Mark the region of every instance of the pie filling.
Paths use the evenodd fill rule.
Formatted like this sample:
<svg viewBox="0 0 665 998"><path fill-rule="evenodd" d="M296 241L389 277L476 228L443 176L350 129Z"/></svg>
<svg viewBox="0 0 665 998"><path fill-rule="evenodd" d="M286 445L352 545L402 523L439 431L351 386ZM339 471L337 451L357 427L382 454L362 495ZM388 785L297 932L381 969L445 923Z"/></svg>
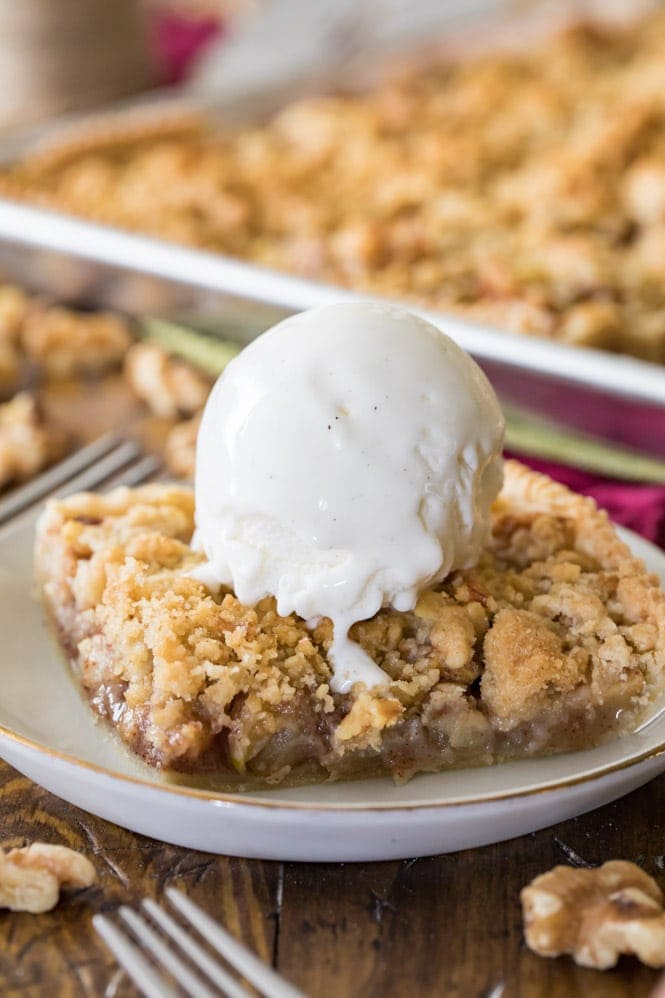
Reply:
<svg viewBox="0 0 665 998"><path fill-rule="evenodd" d="M328 655L333 625L325 618L312 628L295 616L279 617L271 597L252 607L242 605L228 589L216 597L188 574L203 558L191 549L194 505L192 489L159 483L103 495L83 494L49 504L38 530L37 565L47 604L76 677L93 708L148 765L190 778L204 776L218 787L256 786L321 779L340 779L388 773L401 782L416 773L584 748L632 729L662 685L665 672L665 595L616 535L605 514L583 498L513 462L507 462L505 486L492 511L492 537L474 569L456 572L420 597L412 612L383 611L351 628L351 636L390 677L390 683L369 690L359 684L346 694L331 693Z"/></svg>

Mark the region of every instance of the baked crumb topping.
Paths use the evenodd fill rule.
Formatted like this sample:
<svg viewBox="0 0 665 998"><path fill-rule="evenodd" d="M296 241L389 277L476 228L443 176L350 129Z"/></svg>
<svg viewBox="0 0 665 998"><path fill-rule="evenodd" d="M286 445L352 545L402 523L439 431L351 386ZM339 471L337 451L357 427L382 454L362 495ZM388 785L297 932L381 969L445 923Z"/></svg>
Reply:
<svg viewBox="0 0 665 998"><path fill-rule="evenodd" d="M14 284L0 285L0 388L8 388L16 381L22 361L28 361L36 365L43 379L60 379L102 373L120 364L133 339L128 324L117 315L100 311L86 312L49 304L35 296L31 297Z"/></svg>
<svg viewBox="0 0 665 998"><path fill-rule="evenodd" d="M8 194L54 203L76 213L381 295L396 296L443 310L456 310L507 329L573 344L628 352L653 361L665 362L665 115L662 96L665 89L665 12L658 9L636 25L615 29L581 25L524 52L502 53L407 73L366 95L318 97L289 105L266 125L223 134L195 124L177 131L171 122L111 123L32 154L7 172L2 184Z"/></svg>
<svg viewBox="0 0 665 998"><path fill-rule="evenodd" d="M277 782L311 761L331 777L374 764L402 779L416 771L584 746L630 727L663 681L665 661L665 597L592 502L510 461L504 489L493 510L493 539L475 568L449 576L438 588L423 593L412 613L385 610L353 627L350 635L390 675L390 684L368 690L358 683L350 695L332 695L327 654L333 627L326 618L311 630L298 617L279 617L272 597L244 607L229 590L215 598L188 573L203 558L189 547L193 526L193 493L188 488L157 484L100 495L84 494L50 504L39 526L37 561L46 597L77 672L95 710L112 721L125 741L151 764L177 769L224 768Z"/></svg>
<svg viewBox="0 0 665 998"><path fill-rule="evenodd" d="M521 891L526 942L530 949L542 956L553 957L569 953L579 965L603 970L614 967L622 954L633 954L650 967L665 967L665 915L662 891L652 878L632 862L614 860L593 869L579 869L561 865L537 877Z"/></svg>

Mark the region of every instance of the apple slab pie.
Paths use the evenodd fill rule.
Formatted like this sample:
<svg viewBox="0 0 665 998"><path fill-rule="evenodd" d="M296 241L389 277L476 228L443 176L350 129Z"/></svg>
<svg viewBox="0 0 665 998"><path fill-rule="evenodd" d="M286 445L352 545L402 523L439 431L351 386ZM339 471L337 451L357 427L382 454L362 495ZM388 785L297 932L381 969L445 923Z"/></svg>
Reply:
<svg viewBox="0 0 665 998"><path fill-rule="evenodd" d="M497 51L460 60L443 59L396 74L368 92L307 98L287 105L269 121L232 130L173 112L103 118L49 139L0 173L2 194L311 278L447 312L453 311L500 328L570 344L622 352L665 363L665 58L665 10L660 3L649 15L617 28L583 23L517 51Z"/></svg>
<svg viewBox="0 0 665 998"><path fill-rule="evenodd" d="M327 655L333 629L326 618L312 628L296 616L280 617L270 597L253 606L242 605L228 588L215 597L189 573L204 558L190 547L194 523L194 497L191 488L163 483L51 501L39 521L36 565L47 603L75 675L94 712L114 728L124 743L151 767L211 777L217 786L257 786L388 773L401 782L415 773L583 748L632 729L662 686L665 673L665 594L616 534L607 517L593 502L514 462L507 462L504 488L492 510L492 536L475 568L456 572L421 595L413 612L386 609L353 627L350 635L390 677L390 683L369 689L357 683L347 695L330 691L331 668Z"/></svg>

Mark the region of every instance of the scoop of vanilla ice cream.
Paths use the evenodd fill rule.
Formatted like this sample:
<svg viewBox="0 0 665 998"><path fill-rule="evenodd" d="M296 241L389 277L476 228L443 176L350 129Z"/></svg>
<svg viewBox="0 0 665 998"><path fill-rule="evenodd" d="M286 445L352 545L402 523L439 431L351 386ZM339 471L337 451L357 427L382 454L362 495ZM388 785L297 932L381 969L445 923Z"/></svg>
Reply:
<svg viewBox="0 0 665 998"><path fill-rule="evenodd" d="M206 585L230 585L240 601L251 605L268 594L275 595L281 616L293 612L309 621L328 616L334 623L334 637L329 656L333 669L332 689L344 693L358 680L370 687L389 679L348 636L349 626L388 605L402 611L413 609L420 590L457 569L474 565L489 531L489 509L502 484L503 417L495 394L475 362L436 327L401 308L373 303L347 303L322 307L288 318L261 336L230 363L217 382L205 408L198 438L195 488L197 541L208 560L197 572Z"/></svg>

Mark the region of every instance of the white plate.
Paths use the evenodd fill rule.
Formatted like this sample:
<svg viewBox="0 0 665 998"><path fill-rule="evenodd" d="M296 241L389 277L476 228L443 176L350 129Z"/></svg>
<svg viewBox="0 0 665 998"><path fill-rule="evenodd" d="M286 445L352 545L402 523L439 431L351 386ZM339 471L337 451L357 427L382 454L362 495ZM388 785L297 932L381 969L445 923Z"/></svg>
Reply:
<svg viewBox="0 0 665 998"><path fill-rule="evenodd" d="M132 758L103 724L97 723L71 681L39 602L32 577L33 516L0 533L0 756L30 778L67 801L129 829L181 846L237 856L309 861L358 861L392 859L440 853L504 840L588 811L635 789L665 769L665 712L634 734L588 751L481 768L418 776L404 786L395 786L388 778L239 795L209 793L173 785ZM635 553L665 581L665 554L636 535L620 531Z"/></svg>

